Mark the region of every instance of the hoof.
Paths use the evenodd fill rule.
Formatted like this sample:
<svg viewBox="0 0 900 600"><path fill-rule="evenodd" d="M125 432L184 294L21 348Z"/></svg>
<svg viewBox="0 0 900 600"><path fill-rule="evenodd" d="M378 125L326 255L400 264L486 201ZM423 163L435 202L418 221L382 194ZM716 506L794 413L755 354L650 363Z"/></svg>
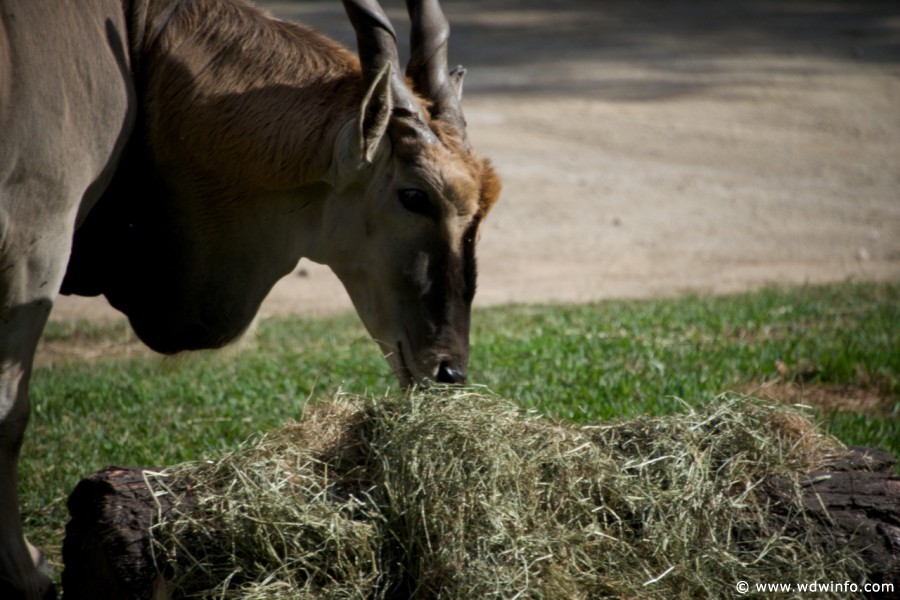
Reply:
<svg viewBox="0 0 900 600"><path fill-rule="evenodd" d="M53 583L54 571L40 550L26 541L27 548L34 566L23 580L13 582L8 578L0 579L0 598L14 600L57 600L56 588Z"/></svg>
<svg viewBox="0 0 900 600"><path fill-rule="evenodd" d="M38 548L34 546L26 539L26 543L33 562L38 572L38 576L41 581L46 580L48 583L53 581L56 575L55 571L52 566L46 558L43 552ZM52 588L52 583L50 585Z"/></svg>

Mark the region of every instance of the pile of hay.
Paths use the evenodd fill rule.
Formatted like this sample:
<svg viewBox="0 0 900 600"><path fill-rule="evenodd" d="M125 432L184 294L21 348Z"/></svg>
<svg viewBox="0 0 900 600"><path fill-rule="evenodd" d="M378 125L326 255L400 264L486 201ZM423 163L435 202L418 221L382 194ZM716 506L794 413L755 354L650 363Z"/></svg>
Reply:
<svg viewBox="0 0 900 600"><path fill-rule="evenodd" d="M773 524L765 486L775 478L792 481L843 448L796 411L745 398L723 399L718 406L681 415L590 426L562 424L534 415L479 389L418 392L400 397L365 399L342 397L310 409L302 421L274 432L217 461L177 466L152 481L160 493L186 487L195 500L183 511L168 515L152 532L156 560L178 597L253 598L580 598L684 598L730 596L737 581L858 581L863 566L844 552L818 546ZM800 486L795 484L796 496L778 511L801 513Z"/></svg>

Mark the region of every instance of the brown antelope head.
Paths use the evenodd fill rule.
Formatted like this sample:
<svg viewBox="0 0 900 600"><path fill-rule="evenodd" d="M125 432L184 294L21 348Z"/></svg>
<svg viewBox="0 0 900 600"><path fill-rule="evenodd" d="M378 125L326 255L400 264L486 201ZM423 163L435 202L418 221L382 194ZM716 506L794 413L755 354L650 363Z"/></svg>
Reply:
<svg viewBox="0 0 900 600"><path fill-rule="evenodd" d="M366 91L357 117L344 127L335 146L330 178L336 191L324 209L322 231L328 256L322 257L342 281L366 327L381 348L402 385L418 384L427 380L450 383L465 383L468 363L470 312L476 284L475 247L481 223L499 194L500 183L487 160L477 157L470 149L460 104L462 68L448 74L446 57L449 27L437 1L406 1L411 19L411 55L404 80L400 73L395 32L376 1L343 1L355 30Z"/></svg>

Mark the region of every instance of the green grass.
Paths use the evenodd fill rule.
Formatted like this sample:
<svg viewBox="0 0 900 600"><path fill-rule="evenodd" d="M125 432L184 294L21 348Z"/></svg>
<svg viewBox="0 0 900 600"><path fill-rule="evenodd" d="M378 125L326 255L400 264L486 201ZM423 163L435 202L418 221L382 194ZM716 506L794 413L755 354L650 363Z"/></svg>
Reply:
<svg viewBox="0 0 900 600"><path fill-rule="evenodd" d="M782 363L786 378L811 386L862 386L894 401L900 396L900 284L847 284L836 286L802 288L786 291L772 288L755 293L723 297L694 297L634 302L608 302L586 306L498 308L478 313L473 339L472 378L487 383L495 392L552 415L581 421L666 413L679 408L678 397L692 403L711 401L722 392L750 384L759 384L779 377L778 364ZM880 443L900 452L897 436L858 436L855 427L835 430L855 443ZM895 401L892 415L898 416L900 408Z"/></svg>
<svg viewBox="0 0 900 600"><path fill-rule="evenodd" d="M697 407L715 401L720 392L751 387L779 378L801 382L806 388L829 389L845 385L866 390L884 399L878 411L819 414L826 430L849 444L878 446L900 455L900 283L771 289L727 297L698 297L645 301L613 301L581 306L512 306L475 311L469 380L486 385L499 395L552 416L584 422L683 412L684 402ZM252 436L297 417L308 399L331 398L338 388L355 394L378 393L397 388L381 356L353 315L330 318L294 318L261 322L254 347L232 356L205 355L183 361L148 358L68 364L37 368L32 381L32 420L24 448L21 475L23 510L32 541L50 550L55 561L66 517L65 499L80 478L107 465L160 466L214 456ZM53 323L45 335L57 341L120 339L125 333L121 326L84 328Z"/></svg>

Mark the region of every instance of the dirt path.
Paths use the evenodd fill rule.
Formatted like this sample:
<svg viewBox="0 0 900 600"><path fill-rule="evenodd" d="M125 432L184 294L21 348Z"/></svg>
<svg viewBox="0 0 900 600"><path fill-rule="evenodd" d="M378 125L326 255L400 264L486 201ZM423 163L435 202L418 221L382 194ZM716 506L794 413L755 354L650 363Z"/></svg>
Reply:
<svg viewBox="0 0 900 600"><path fill-rule="evenodd" d="M895 2L724 1L679 2L662 0L639 2L470 0L444 3L454 27L450 58L469 67L464 105L474 146L493 159L506 184L502 199L488 220L479 251L480 271L478 305L514 302L578 302L610 297L641 297L690 291L717 293L752 288L765 284L900 278L900 6ZM263 307L263 314L349 310L351 305L339 283L326 268L301 260L299 272L280 281ZM323 2L262 2L280 16L312 23L351 45L354 40L337 1ZM52 318L117 318L102 299L61 299ZM391 12L399 31L405 30L402 11Z"/></svg>

